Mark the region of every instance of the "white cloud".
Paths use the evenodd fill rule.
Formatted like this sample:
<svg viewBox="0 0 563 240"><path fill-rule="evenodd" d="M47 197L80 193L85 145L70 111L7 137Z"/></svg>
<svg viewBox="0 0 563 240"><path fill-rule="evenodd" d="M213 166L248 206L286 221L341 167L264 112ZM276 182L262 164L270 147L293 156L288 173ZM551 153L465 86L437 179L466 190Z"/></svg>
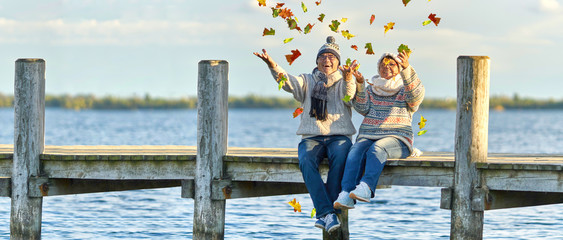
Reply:
<svg viewBox="0 0 563 240"><path fill-rule="evenodd" d="M539 8L541 11L548 12L558 12L560 9L560 5L558 1L559 0L539 0Z"/></svg>

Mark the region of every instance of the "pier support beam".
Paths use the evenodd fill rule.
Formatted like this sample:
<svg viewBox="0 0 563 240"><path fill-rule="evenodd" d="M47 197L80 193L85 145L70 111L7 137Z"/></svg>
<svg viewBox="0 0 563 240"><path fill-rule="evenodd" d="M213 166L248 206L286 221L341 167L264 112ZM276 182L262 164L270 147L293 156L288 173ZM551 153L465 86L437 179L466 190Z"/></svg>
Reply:
<svg viewBox="0 0 563 240"><path fill-rule="evenodd" d="M197 131L197 151L195 179L193 235L193 239L224 239L225 211L225 200L212 200L212 185L214 181L221 180L223 176L223 157L227 152L228 120L228 62L221 60L204 60L199 62L198 85L198 108Z"/></svg>
<svg viewBox="0 0 563 240"><path fill-rule="evenodd" d="M477 201L485 197L476 195L483 192L481 178L475 163L487 161L488 141L488 131L490 60L488 56L460 56L457 60L457 106L455 140L455 167L452 202L451 223L451 239L482 239L483 229L483 210L473 211L472 206L472 201Z"/></svg>
<svg viewBox="0 0 563 240"><path fill-rule="evenodd" d="M15 64L15 78L14 105L15 109L14 146L12 178L10 239L41 239L42 197L29 197L29 179L32 177L39 177L40 173L40 155L44 149L45 97L45 61L42 59L18 59Z"/></svg>

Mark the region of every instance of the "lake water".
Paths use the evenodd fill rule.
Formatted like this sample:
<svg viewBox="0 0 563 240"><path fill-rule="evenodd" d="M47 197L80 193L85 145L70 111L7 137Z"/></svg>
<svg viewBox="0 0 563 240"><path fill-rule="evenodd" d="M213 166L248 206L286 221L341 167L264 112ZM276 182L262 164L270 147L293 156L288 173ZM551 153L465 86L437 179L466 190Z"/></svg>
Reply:
<svg viewBox="0 0 563 240"><path fill-rule="evenodd" d="M180 198L180 187L173 188L47 197L43 199L42 239L192 239L193 200ZM60 109L46 109L46 145L196 145L196 132L197 110L96 111L88 110L79 112ZM394 186L389 189L379 189L371 203L361 203L349 212L351 239L449 239L450 223L450 211L440 209L440 188ZM313 226L315 220L310 218L312 203L307 194L227 200L225 239L321 239L321 231ZM518 111L491 112L489 127L489 153L540 153L563 154L563 110L527 110ZM248 147L272 147L295 148L301 138L295 134L299 120L292 118L292 109L260 110L234 109L229 112L229 146ZM484 239L563 239L563 204L543 206L485 211ZM414 128L421 114L428 120L426 134L415 138L415 146L423 151L454 151L455 111L424 109L415 114ZM0 109L0 144L13 144L13 109ZM0 239L9 239L10 198L0 198ZM303 213L295 213L287 203L295 197L302 205ZM354 112L354 121L357 128L361 120L361 116Z"/></svg>

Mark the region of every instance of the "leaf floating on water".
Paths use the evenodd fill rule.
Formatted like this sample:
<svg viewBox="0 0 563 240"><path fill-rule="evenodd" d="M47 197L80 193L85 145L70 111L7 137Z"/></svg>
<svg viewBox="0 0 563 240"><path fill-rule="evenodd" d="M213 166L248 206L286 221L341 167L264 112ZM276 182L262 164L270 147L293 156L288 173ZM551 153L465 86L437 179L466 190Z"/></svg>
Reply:
<svg viewBox="0 0 563 240"><path fill-rule="evenodd" d="M294 212L301 212L301 206L299 202L297 202L295 198L291 201L287 203L294 208Z"/></svg>
<svg viewBox="0 0 563 240"><path fill-rule="evenodd" d="M287 62L288 60L289 65L291 65L300 55L301 57L301 54L298 49L294 50L291 50L292 54L285 55Z"/></svg>
<svg viewBox="0 0 563 240"><path fill-rule="evenodd" d="M275 35L275 30L272 28L269 29L269 31L266 27L265 29L264 27L263 36L270 35Z"/></svg>
<svg viewBox="0 0 563 240"><path fill-rule="evenodd" d="M316 18L321 22L323 22L325 15L326 14L321 13L319 16L319 18Z"/></svg>
<svg viewBox="0 0 563 240"><path fill-rule="evenodd" d="M296 108L293 114L293 118L296 118L298 116L302 113L303 113L303 108L301 107L297 107L299 108Z"/></svg>
<svg viewBox="0 0 563 240"><path fill-rule="evenodd" d="M393 28L395 24L394 22L389 22L388 24L384 26L384 34L386 34L386 32L392 29L393 29Z"/></svg>
<svg viewBox="0 0 563 240"><path fill-rule="evenodd" d="M366 43L365 47L366 49L366 54L371 55L375 54L374 53L373 51L372 44L370 43Z"/></svg>

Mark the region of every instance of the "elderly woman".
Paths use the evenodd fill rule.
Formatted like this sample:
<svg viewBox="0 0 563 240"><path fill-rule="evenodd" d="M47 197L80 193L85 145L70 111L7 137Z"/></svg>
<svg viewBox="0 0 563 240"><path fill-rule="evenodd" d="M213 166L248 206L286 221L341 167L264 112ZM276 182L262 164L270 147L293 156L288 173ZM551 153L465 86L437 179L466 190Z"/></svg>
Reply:
<svg viewBox="0 0 563 240"><path fill-rule="evenodd" d="M357 83L357 92L353 102L354 109L364 116L356 142L349 151L341 186L342 190L333 205L337 209L354 209L355 200L369 202L373 196L380 175L388 158L406 158L413 152L413 145L412 115L416 112L424 97L424 88L415 71L408 61L409 55L403 51L397 56L390 53L384 53L377 63L379 75L374 76L369 86L365 87L365 81L361 73L354 71Z"/></svg>
<svg viewBox="0 0 563 240"><path fill-rule="evenodd" d="M356 84L349 68L339 70L340 62L340 50L333 37L328 37L327 42L319 49L316 59L316 66L311 73L302 74L298 76L289 74L278 65L264 50L260 53L253 53L266 63L276 81L280 81L280 74L286 78L282 88L286 91L293 94L294 98L302 104L304 112L301 116L300 123L297 134L302 135L302 139L298 146L298 153L299 165L305 183L315 207L317 220L315 226L325 230L330 233L339 228L340 224L333 207L333 203L341 189L340 186L346 159L349 150L352 145L351 138L356 132L351 119L352 114L351 107L351 101L344 101L346 96L354 97L356 90ZM328 158L329 170L326 185L323 181L319 172L319 165L324 158Z"/></svg>

